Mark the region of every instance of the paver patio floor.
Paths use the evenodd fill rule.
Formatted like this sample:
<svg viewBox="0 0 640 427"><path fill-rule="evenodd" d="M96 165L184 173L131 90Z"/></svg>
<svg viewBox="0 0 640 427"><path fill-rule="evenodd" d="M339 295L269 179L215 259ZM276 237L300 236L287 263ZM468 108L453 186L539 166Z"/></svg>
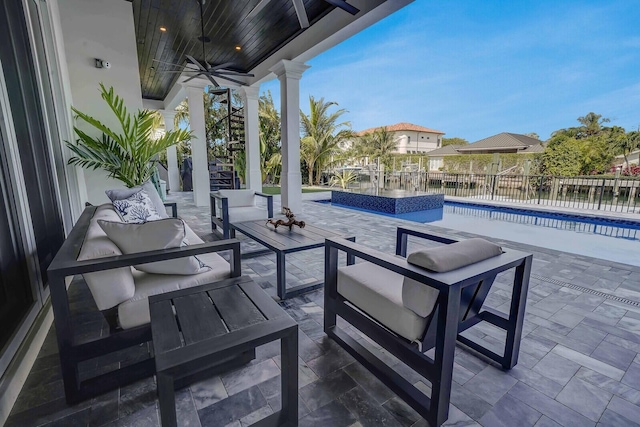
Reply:
<svg viewBox="0 0 640 427"><path fill-rule="evenodd" d="M513 370L505 373L463 346L457 348L448 425L465 426L639 426L640 420L640 268L506 241L496 241L502 245L535 253L519 362ZM426 422L326 336L322 332L323 296L322 289L281 303L299 324L300 426L427 426ZM154 378L150 378L71 407L64 402L55 335L52 328L13 410L6 426L159 426ZM199 382L176 393L179 424L186 426L245 426L279 409L279 348L278 344L259 347L256 359L241 369ZM317 226L355 234L359 243L389 253L394 253L395 229L400 223L418 225L391 218L306 201L298 218ZM288 283L293 286L323 278L323 249L296 253L287 258ZM170 198L179 203L179 213L204 239L212 239L208 209L193 206L191 193L178 193ZM243 261L242 268L271 295L275 295L276 271L274 254ZM509 302L509 276L499 276L485 304L506 312ZM146 345L106 357L109 368L131 363L148 354ZM489 346L498 347L504 337L497 329L481 324L469 332ZM87 315L81 331L88 336L96 336L108 329L99 312ZM72 285L73 304L91 307L92 299L84 286ZM384 351L381 356L407 378L418 380L408 369ZM367 348L376 346L346 325L342 325ZM471 234L422 225L455 237L470 237ZM259 247L241 236L243 251ZM86 372L97 368L87 365ZM419 246L413 241L410 250Z"/></svg>

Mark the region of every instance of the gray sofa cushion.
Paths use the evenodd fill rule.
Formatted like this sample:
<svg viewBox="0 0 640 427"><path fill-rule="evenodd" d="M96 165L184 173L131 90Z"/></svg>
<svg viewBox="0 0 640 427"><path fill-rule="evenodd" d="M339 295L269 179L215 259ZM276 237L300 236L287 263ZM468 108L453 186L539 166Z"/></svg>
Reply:
<svg viewBox="0 0 640 427"><path fill-rule="evenodd" d="M111 201L127 199L139 191L144 190L147 194L153 205L161 218L168 218L169 216L166 211L164 204L154 185L149 181L140 186L129 188L106 190L105 193Z"/></svg>
<svg viewBox="0 0 640 427"><path fill-rule="evenodd" d="M420 267L436 272L445 272L453 270L493 257L497 256L503 253L502 248L495 244L480 238L474 238L442 246L422 250L411 253L407 258L407 262Z"/></svg>

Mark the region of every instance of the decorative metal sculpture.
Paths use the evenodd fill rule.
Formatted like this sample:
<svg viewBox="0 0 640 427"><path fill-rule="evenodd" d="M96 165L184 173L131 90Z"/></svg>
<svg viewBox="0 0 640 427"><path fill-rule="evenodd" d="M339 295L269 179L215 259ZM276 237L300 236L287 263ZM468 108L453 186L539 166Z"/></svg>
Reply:
<svg viewBox="0 0 640 427"><path fill-rule="evenodd" d="M295 225L301 228L305 227L305 221L299 221L295 220L295 216L289 208L283 207L284 212L287 219L287 221L280 219L276 220L272 219L267 220L266 225L272 224L276 230L280 225L289 227L289 231L293 229L291 228Z"/></svg>

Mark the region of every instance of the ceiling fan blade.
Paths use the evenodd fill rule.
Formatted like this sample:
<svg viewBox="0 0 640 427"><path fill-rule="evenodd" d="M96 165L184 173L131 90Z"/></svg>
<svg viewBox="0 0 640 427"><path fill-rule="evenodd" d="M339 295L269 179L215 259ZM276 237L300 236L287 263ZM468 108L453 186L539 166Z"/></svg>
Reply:
<svg viewBox="0 0 640 427"><path fill-rule="evenodd" d="M218 75L224 75L248 77L255 77L255 75L250 73L246 73L233 71L229 70L219 70L214 72Z"/></svg>
<svg viewBox="0 0 640 427"><path fill-rule="evenodd" d="M210 75L216 76L229 81L245 86L247 83L230 77L225 75L219 75L218 73L214 72Z"/></svg>
<svg viewBox="0 0 640 427"><path fill-rule="evenodd" d="M298 18L301 28L304 29L308 28L310 24L309 23L308 17L306 11L303 1L304 0L292 0L293 2L294 8Z"/></svg>
<svg viewBox="0 0 640 427"><path fill-rule="evenodd" d="M209 80L216 88L219 88L220 86L216 80L213 77L210 73L207 73L206 75Z"/></svg>
<svg viewBox="0 0 640 427"><path fill-rule="evenodd" d="M193 65L195 65L201 70L207 72L208 70L198 61L192 56L190 55L185 55Z"/></svg>
<svg viewBox="0 0 640 427"><path fill-rule="evenodd" d="M204 75L204 73L199 73L197 74L196 74L183 81L183 83L189 82L190 81L196 78L202 76L200 75Z"/></svg>
<svg viewBox="0 0 640 427"><path fill-rule="evenodd" d="M271 0L261 0L249 13L247 16L247 19L253 19L258 13L264 9Z"/></svg>
<svg viewBox="0 0 640 427"><path fill-rule="evenodd" d="M233 65L233 63L231 62L227 62L222 64L216 65L209 67L209 71L215 71L226 68L227 67Z"/></svg>
<svg viewBox="0 0 640 427"><path fill-rule="evenodd" d="M345 0L323 0L326 2L332 5L344 10L349 13L353 15L355 15L360 12L360 10L352 5L348 4Z"/></svg>

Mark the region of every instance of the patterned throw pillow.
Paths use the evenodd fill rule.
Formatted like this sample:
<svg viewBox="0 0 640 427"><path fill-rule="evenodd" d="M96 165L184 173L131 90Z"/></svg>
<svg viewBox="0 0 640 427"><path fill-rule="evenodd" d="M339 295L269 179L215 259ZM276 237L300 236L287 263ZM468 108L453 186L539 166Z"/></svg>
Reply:
<svg viewBox="0 0 640 427"><path fill-rule="evenodd" d="M125 223L142 223L162 219L145 190L140 190L127 198L120 200L115 200L112 202L116 211Z"/></svg>

